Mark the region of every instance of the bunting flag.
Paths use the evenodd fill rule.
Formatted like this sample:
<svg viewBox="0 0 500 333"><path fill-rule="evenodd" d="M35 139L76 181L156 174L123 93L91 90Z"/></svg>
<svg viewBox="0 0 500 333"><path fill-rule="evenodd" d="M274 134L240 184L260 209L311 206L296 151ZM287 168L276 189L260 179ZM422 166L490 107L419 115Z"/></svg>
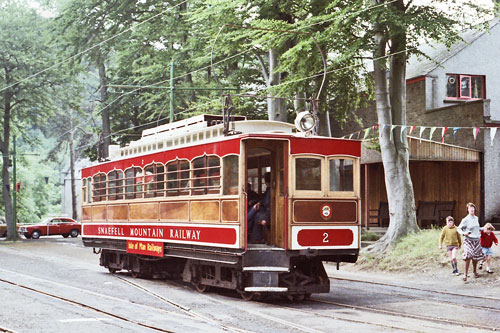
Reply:
<svg viewBox="0 0 500 333"><path fill-rule="evenodd" d="M434 133L437 128L438 127L431 127L429 138L429 140L432 140L433 133Z"/></svg>
<svg viewBox="0 0 500 333"><path fill-rule="evenodd" d="M442 129L441 142L444 143L444 137L446 132L448 128L449 127L443 127Z"/></svg>
<svg viewBox="0 0 500 333"><path fill-rule="evenodd" d="M420 139L427 128L430 128L429 139L432 141L434 133L437 128L441 128L441 143L444 143L445 136L450 127L452 130L454 140L457 140L457 132L462 129L472 129L474 144L477 144L477 137L481 129L490 129L490 144L493 146L496 134L500 126L496 127L472 127L468 126L462 127L457 127L435 126L430 127L422 126L393 125L387 124L378 124L378 123L372 126L341 137L345 139L351 139L355 138L364 140L368 139L371 132L377 129L383 132L389 126L389 137L390 141L394 141L394 132L399 126L400 130L400 138L402 142L405 136L405 130L407 136L411 135L415 131L416 127L420 127L419 134ZM462 140L466 137L462 138Z"/></svg>
<svg viewBox="0 0 500 333"><path fill-rule="evenodd" d="M480 130L480 127L477 127L473 128L474 144L476 145L477 140L477 136Z"/></svg>
<svg viewBox="0 0 500 333"><path fill-rule="evenodd" d="M420 129L419 137L422 138L422 135L426 128L426 127L421 126Z"/></svg>
<svg viewBox="0 0 500 333"><path fill-rule="evenodd" d="M411 126L411 128L409 132L409 135L411 135L414 130L415 130L416 126Z"/></svg>
<svg viewBox="0 0 500 333"><path fill-rule="evenodd" d="M407 126L403 125L401 127L401 131L400 140L401 142L405 142L403 141L404 137L404 133L406 129Z"/></svg>
<svg viewBox="0 0 500 333"><path fill-rule="evenodd" d="M390 141L393 141L393 130L398 126L396 125L391 125L390 132Z"/></svg>
<svg viewBox="0 0 500 333"><path fill-rule="evenodd" d="M366 128L364 131L364 135L363 140L366 140L369 135L370 131L370 128Z"/></svg>

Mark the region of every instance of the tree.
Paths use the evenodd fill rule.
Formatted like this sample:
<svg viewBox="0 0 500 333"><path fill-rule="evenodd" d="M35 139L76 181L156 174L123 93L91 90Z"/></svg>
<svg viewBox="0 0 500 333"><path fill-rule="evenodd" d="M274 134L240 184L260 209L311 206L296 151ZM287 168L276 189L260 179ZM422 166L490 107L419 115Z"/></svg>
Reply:
<svg viewBox="0 0 500 333"><path fill-rule="evenodd" d="M12 199L11 195L13 189L10 183L10 176L8 168L10 163L10 145L12 132L22 135L26 125L42 124L51 111L52 97L55 93L59 79L57 71L51 68L53 51L48 43L46 20L39 16L34 10L26 8L20 1L9 0L0 3L0 111L3 116L1 123L2 127L2 135L0 139L0 149L2 153L2 194L8 228L9 239L17 232L14 228ZM44 72L36 73L44 69Z"/></svg>

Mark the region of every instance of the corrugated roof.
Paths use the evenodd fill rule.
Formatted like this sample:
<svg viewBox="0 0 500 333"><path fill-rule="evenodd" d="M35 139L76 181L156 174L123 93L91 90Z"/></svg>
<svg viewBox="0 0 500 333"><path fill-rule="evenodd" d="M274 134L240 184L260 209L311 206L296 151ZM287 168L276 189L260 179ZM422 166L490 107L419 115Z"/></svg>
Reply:
<svg viewBox="0 0 500 333"><path fill-rule="evenodd" d="M455 44L449 49L442 43L437 43L421 45L418 50L428 55L432 60L430 60L422 56L417 57L415 54L411 56L407 65L406 80L411 79L419 76L426 75L439 66L468 46L483 35L490 32L486 31L480 31L473 28L462 33L463 41ZM499 18L495 18L489 22L490 30L500 22Z"/></svg>

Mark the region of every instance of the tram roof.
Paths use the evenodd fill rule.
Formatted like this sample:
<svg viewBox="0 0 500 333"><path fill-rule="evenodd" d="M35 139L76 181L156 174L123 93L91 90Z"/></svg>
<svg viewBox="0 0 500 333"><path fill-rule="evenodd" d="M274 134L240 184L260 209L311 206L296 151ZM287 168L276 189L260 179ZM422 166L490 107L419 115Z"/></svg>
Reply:
<svg viewBox="0 0 500 333"><path fill-rule="evenodd" d="M295 127L291 124L273 121L259 120L245 120L244 118L234 122L234 131L240 133L227 136L223 136L223 124L215 123L217 119L209 119L213 124L208 123L206 118L197 116L194 122L192 118L181 122L186 125L190 121L197 125L193 127L183 126L175 128L162 125L161 131L156 128L144 131L140 140L134 141L125 147L110 146L110 160L87 168L82 169L82 177L87 177L100 172L107 173L115 169L124 170L132 166L142 167L155 162L166 162L177 158L191 160L199 156L215 154L221 157L231 154L240 154L240 140L256 139L273 140L277 139L288 140L290 144L290 154L339 155L346 155L356 157L361 157L361 141L317 136L307 136L303 133L292 133ZM328 142L337 144L324 144ZM204 121L207 126L202 126Z"/></svg>

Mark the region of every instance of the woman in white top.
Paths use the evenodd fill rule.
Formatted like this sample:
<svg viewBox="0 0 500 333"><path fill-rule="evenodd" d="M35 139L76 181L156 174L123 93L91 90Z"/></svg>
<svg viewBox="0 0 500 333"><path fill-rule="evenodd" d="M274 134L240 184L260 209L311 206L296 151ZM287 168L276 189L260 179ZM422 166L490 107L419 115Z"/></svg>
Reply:
<svg viewBox="0 0 500 333"><path fill-rule="evenodd" d="M468 203L467 206L468 215L463 219L458 227L458 232L464 236L463 248L463 252L462 256L465 261L465 273L463 280L467 282L468 274L468 270L471 259L473 264L473 272L475 277L480 276L477 272L477 263L484 258L480 242L480 228L477 215L476 217L476 206L472 203Z"/></svg>

